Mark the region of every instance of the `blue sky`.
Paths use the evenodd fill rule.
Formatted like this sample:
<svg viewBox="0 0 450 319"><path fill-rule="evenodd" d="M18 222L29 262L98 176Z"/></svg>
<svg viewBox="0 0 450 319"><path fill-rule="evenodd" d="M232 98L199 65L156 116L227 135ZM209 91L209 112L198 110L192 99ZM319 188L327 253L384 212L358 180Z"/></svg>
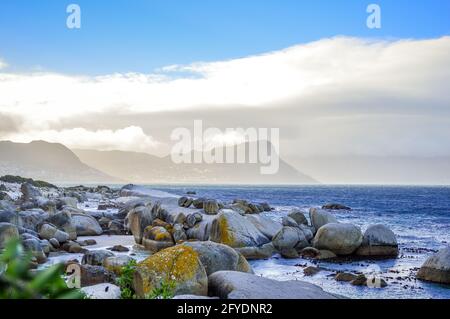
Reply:
<svg viewBox="0 0 450 319"><path fill-rule="evenodd" d="M173 64L186 64L197 61L215 61L258 54L337 35L384 38L434 38L450 34L450 0L420 0L416 1L396 0L374 1L348 0L344 1L254 0L113 0L75 0L69 1L57 0L0 0L0 58L9 63L9 70L22 72L38 69L75 74L105 74L115 72L142 72L149 73L160 67ZM66 6L71 3L80 4L82 12L82 30L70 30L66 28ZM371 30L366 27L366 6L371 3L378 3L382 9L382 30Z"/></svg>

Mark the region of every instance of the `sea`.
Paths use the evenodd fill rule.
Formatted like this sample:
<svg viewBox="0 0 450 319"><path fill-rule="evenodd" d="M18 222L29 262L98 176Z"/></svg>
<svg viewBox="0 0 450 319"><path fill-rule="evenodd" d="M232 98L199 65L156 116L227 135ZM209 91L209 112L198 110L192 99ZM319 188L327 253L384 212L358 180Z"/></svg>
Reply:
<svg viewBox="0 0 450 319"><path fill-rule="evenodd" d="M310 207L320 207L327 203L340 203L352 208L352 211L334 211L335 215L340 222L358 225L363 231L371 224L382 224L388 226L396 234L400 250L399 258L384 260L350 260L335 262L314 262L304 259L286 259L276 256L267 260L251 261L255 274L278 280L303 280L320 286L327 291L351 298L392 299L418 298L423 299L450 299L450 286L423 282L415 278L416 272L427 258L440 249L450 245L450 186L330 186L322 185L300 186L233 186L181 185L177 186L147 185L150 188L183 196L189 191L195 191L197 197L214 198L228 203L236 199L244 199L254 202L267 202L275 209L265 214L276 220L280 220L294 208L300 208L307 217ZM348 283L338 282L334 279L336 272L363 273L374 278L383 278L388 284L386 288L352 286ZM323 270L313 276L304 276L303 269L310 265L319 267Z"/></svg>

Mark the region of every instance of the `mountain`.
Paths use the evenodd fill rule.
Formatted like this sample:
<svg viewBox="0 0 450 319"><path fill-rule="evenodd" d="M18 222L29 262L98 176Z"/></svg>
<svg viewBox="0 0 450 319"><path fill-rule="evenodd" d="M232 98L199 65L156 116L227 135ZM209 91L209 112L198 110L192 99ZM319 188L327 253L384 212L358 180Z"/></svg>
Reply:
<svg viewBox="0 0 450 319"><path fill-rule="evenodd" d="M450 157L403 157L381 156L337 156L333 157L320 157L298 158L289 161L296 167L301 167L303 171L314 176L322 183L331 184L364 184L403 185L450 185Z"/></svg>
<svg viewBox="0 0 450 319"><path fill-rule="evenodd" d="M79 158L69 149L62 144L50 143L42 141L34 141L30 143L16 143L8 141L0 141L0 176L5 175L19 175L25 177L44 180L56 183L66 183L97 182L106 183L119 182L120 180L110 176L81 162Z"/></svg>
<svg viewBox="0 0 450 319"><path fill-rule="evenodd" d="M280 159L278 174L270 175L264 175L260 174L260 164L175 164L170 157L159 157L143 153L114 151L73 150L76 155L85 163L90 166L109 174L134 183L187 183L210 184L314 184L318 182L313 179L301 173L290 165ZM249 149L248 144L245 149Z"/></svg>

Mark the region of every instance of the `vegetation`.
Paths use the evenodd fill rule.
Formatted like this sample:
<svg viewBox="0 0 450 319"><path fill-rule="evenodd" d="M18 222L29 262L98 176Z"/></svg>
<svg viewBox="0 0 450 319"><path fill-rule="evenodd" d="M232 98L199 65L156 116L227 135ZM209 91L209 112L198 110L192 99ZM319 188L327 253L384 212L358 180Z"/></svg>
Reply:
<svg viewBox="0 0 450 319"><path fill-rule="evenodd" d="M18 239L14 239L6 244L6 246L0 257L0 299L80 299L84 298L84 294L80 290L68 288L63 278L63 265L59 264L45 270L39 271L35 271L31 269L31 254L24 251L23 247Z"/></svg>
<svg viewBox="0 0 450 319"><path fill-rule="evenodd" d="M35 187L42 188L46 187L47 188L52 188L57 189L58 187L54 185L44 181L40 181L38 180L36 181L30 178L25 178L18 176L6 175L1 177L0 176L0 181L7 183L13 183L22 184L27 182L34 186Z"/></svg>
<svg viewBox="0 0 450 319"><path fill-rule="evenodd" d="M153 289L147 297L149 299L172 299L174 296L174 294L176 286L176 282L172 280L163 280L159 286L159 287Z"/></svg>
<svg viewBox="0 0 450 319"><path fill-rule="evenodd" d="M117 284L118 284L121 290L121 299L136 299L137 297L135 291L133 287L133 277L136 270L137 263L135 260L131 260L126 266L122 267L120 276L117 280ZM165 280L161 282L158 288L154 288L146 297L148 299L169 299L173 298L176 285L175 281L169 280Z"/></svg>
<svg viewBox="0 0 450 319"><path fill-rule="evenodd" d="M133 281L133 277L137 263L133 258L128 264L123 267L122 268L120 277L117 279L117 283L119 286L121 290L121 298L124 299L135 299L136 297L135 292L132 285Z"/></svg>

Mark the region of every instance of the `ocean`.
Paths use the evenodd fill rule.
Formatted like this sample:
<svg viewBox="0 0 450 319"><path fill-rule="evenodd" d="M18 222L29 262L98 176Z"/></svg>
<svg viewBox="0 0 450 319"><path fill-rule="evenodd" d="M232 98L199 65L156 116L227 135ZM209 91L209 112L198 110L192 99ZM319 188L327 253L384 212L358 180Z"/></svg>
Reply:
<svg viewBox="0 0 450 319"><path fill-rule="evenodd" d="M310 207L319 207L326 203L337 202L351 207L352 211L341 211L334 213L340 222L352 223L361 227L363 231L371 224L383 224L391 228L397 236L401 252L397 259L378 261L363 260L355 261L343 261L338 263L322 262L315 264L302 258L288 260L276 256L272 259L251 262L256 274L279 280L304 280L318 285L327 291L353 298L429 298L450 299L450 288L446 286L422 282L415 279L415 272L432 253L450 244L450 187L438 186L274 186L208 186L204 185L174 186L148 185L153 189L164 191L184 196L187 191L195 191L199 197L214 198L228 203L236 198L249 200L253 202L268 202L275 210L266 214L274 219L280 219L294 207L299 208L307 214ZM349 284L335 281L333 277L337 271L346 271L373 274L388 281L387 288L354 287ZM304 276L302 269L309 265L319 266L324 270L311 277Z"/></svg>

